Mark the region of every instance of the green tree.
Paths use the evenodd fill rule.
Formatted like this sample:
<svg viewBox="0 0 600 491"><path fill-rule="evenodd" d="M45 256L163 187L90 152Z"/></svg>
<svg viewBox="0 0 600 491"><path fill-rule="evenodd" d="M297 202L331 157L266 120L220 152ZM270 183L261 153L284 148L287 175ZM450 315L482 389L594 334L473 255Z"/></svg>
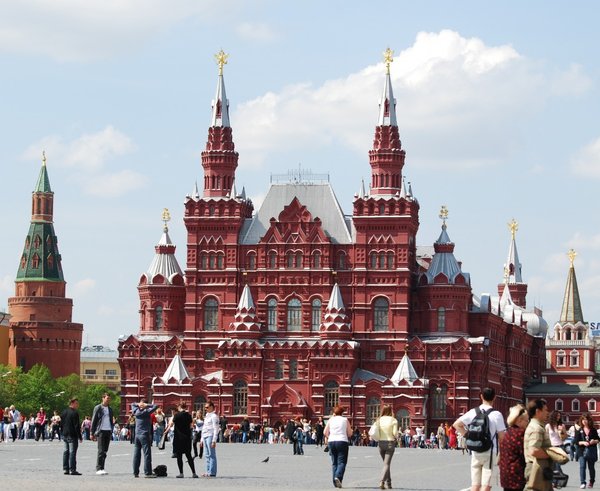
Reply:
<svg viewBox="0 0 600 491"><path fill-rule="evenodd" d="M18 380L22 373L21 369L4 365L0 365L0 405L4 408L16 403Z"/></svg>
<svg viewBox="0 0 600 491"><path fill-rule="evenodd" d="M21 374L18 378L18 382L16 394L16 402L21 413L30 414L38 411L41 406L50 411L57 408L58 399L61 395L56 381L52 376L50 370L44 365L36 364L28 372Z"/></svg>

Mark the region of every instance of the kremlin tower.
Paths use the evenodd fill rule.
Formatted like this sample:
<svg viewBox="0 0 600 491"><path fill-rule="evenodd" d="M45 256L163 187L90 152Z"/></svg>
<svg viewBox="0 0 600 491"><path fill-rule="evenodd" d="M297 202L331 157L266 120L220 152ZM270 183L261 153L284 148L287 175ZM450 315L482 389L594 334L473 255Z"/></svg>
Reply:
<svg viewBox="0 0 600 491"><path fill-rule="evenodd" d="M64 279L57 238L53 224L53 204L54 194L51 189L44 154L41 169L35 189L32 194L32 214L30 227L27 235L16 278L15 296L8 299L8 303L11 316L9 332L9 364L28 370L35 364L45 364L55 378L80 372L80 355L83 325L72 322L73 300L66 297L66 283Z"/></svg>

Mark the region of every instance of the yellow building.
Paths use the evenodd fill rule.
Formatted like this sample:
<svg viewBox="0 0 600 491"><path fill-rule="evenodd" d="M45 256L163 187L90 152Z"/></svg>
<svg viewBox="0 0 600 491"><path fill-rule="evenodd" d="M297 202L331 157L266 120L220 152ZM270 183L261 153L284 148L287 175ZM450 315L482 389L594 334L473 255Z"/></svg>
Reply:
<svg viewBox="0 0 600 491"><path fill-rule="evenodd" d="M118 361L118 352L107 347L101 346L85 346L81 352L81 378L85 383L94 384L104 384L109 389L119 393L121 389L120 384L121 376L121 372Z"/></svg>
<svg viewBox="0 0 600 491"><path fill-rule="evenodd" d="M8 364L8 355L9 333L9 326L10 314L0 311L0 364L4 365Z"/></svg>

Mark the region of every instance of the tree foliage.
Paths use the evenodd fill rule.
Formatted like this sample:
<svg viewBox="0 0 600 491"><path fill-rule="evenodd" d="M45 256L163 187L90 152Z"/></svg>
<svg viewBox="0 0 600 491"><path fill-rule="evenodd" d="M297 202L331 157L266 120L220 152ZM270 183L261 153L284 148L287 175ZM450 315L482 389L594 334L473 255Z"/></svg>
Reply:
<svg viewBox="0 0 600 491"><path fill-rule="evenodd" d="M0 405L4 408L13 404L23 413L27 415L37 412L43 406L50 415L55 410L60 412L67 407L70 399L74 397L79 399L81 416L91 415L94 406L100 403L103 393L108 392L111 396L111 405L117 415L119 412L120 400L119 396L102 384L86 384L75 374L54 379L46 365L36 365L27 372L23 372L20 368L15 368L10 366L0 365Z"/></svg>

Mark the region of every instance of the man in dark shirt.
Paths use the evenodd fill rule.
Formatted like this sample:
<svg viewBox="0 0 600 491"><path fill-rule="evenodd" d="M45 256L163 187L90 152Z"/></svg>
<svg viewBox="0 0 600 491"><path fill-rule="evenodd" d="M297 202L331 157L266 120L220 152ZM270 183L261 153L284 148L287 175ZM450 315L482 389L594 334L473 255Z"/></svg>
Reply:
<svg viewBox="0 0 600 491"><path fill-rule="evenodd" d="M77 398L72 398L69 403L69 407L63 411L60 422L62 431L64 444L63 461L63 469L65 475L81 475L77 470L76 453L77 455L78 445L82 440L80 417L78 412L79 402Z"/></svg>
<svg viewBox="0 0 600 491"><path fill-rule="evenodd" d="M135 445L133 457L133 469L134 477L139 477L139 472L141 460L141 456L142 450L144 455L144 473L146 478L151 478L156 477L152 472L151 450L152 444L152 420L151 415L159 406L146 403L145 399L141 399L140 403L132 403L132 414L135 418Z"/></svg>

